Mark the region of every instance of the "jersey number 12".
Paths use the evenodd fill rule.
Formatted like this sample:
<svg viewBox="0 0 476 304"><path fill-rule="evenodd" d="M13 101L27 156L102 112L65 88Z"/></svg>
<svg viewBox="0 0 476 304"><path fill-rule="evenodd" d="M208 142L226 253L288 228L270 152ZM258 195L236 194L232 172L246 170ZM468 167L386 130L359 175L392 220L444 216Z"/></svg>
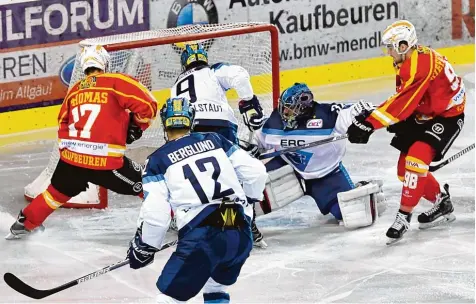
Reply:
<svg viewBox="0 0 476 304"><path fill-rule="evenodd" d="M208 170L204 165L208 163L212 164L213 168L212 178L214 182L214 192L212 198L214 200L220 199L225 197L234 193L233 189L230 188L224 191L221 191L221 185L218 181L221 171L220 167L216 158L214 157L208 157L201 159L197 160L195 163L200 172L205 172ZM209 202L208 198L194 173L189 164L183 165L184 178L188 180L191 184L200 200L202 204L208 204Z"/></svg>

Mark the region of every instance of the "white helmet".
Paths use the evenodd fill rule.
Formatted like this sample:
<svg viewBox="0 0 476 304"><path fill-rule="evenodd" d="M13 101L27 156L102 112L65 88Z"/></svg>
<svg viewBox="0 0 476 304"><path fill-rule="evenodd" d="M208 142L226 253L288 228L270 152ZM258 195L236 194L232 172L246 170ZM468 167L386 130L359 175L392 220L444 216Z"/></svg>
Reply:
<svg viewBox="0 0 476 304"><path fill-rule="evenodd" d="M399 54L405 54L409 49L417 44L417 40L416 31L414 25L410 22L406 20L401 20L393 23L387 27L383 33L382 40L384 44L388 46L392 45L395 51ZM400 42L404 42L408 45L408 49L403 52L399 51Z"/></svg>
<svg viewBox="0 0 476 304"><path fill-rule="evenodd" d="M80 60L81 68L83 72L88 68L93 67L101 70L105 72L107 71L109 62L110 60L110 56L106 50L100 45L92 45L90 46L85 46L82 50L80 56Z"/></svg>

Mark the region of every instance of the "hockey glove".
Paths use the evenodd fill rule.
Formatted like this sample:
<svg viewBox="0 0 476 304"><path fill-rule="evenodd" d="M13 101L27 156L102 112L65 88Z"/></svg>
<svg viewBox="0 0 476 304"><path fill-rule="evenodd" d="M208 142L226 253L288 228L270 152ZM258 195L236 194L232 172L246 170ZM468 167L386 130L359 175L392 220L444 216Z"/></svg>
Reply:
<svg viewBox="0 0 476 304"><path fill-rule="evenodd" d="M370 136L374 131L374 127L370 123L365 120L369 113L364 113L357 116L353 117L352 122L347 131L348 139L351 143L365 144L368 143Z"/></svg>
<svg viewBox="0 0 476 304"><path fill-rule="evenodd" d="M261 154L261 152L258 146L259 145L252 144L248 144L246 147L242 146L243 150L244 150L251 156L258 159Z"/></svg>
<svg viewBox="0 0 476 304"><path fill-rule="evenodd" d="M141 128L135 124L134 119L134 113L130 112L130 116L128 128L126 143L129 144L130 144L137 140L141 138L143 132Z"/></svg>
<svg viewBox="0 0 476 304"><path fill-rule="evenodd" d="M153 262L155 253L159 250L147 244L142 241L142 232L141 228L138 228L135 235L134 239L130 243L130 247L127 253L130 263L130 267L133 269L138 269L144 267Z"/></svg>
<svg viewBox="0 0 476 304"><path fill-rule="evenodd" d="M266 119L264 116L262 108L255 94L252 99L248 100L241 100L239 103L239 110L243 117L244 123L248 128L252 132L261 128L264 123Z"/></svg>
<svg viewBox="0 0 476 304"><path fill-rule="evenodd" d="M358 102L352 105L352 114L355 116L362 114L369 116L372 112L376 107L372 104L363 100L359 100Z"/></svg>

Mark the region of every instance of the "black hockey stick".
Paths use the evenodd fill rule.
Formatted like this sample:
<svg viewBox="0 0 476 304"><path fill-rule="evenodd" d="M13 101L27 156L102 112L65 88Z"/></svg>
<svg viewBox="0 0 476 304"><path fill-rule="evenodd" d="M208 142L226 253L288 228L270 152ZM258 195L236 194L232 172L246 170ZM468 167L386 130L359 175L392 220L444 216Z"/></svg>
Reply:
<svg viewBox="0 0 476 304"><path fill-rule="evenodd" d="M336 136L313 142L298 146L285 149L269 153L263 154L259 156L259 159L265 159L270 158L281 155L286 153L293 152L304 149L321 145L329 143L340 140L345 139L349 136L345 135L339 135L341 136Z"/></svg>
<svg viewBox="0 0 476 304"><path fill-rule="evenodd" d="M473 144L469 146L457 153L447 159L436 165L430 166L429 167L429 171L432 172L433 172L447 165L463 155L475 148L475 143L473 143Z"/></svg>
<svg viewBox="0 0 476 304"><path fill-rule="evenodd" d="M54 288L45 290L39 290L32 287L28 285L21 280L12 273L4 273L4 280L6 284L16 291L24 295L34 299L41 299L64 290L95 278L116 269L129 264L129 258L124 260L116 263L105 267L101 269L79 278ZM166 249L175 245L179 241L175 240L170 242L163 245L159 250L160 251Z"/></svg>

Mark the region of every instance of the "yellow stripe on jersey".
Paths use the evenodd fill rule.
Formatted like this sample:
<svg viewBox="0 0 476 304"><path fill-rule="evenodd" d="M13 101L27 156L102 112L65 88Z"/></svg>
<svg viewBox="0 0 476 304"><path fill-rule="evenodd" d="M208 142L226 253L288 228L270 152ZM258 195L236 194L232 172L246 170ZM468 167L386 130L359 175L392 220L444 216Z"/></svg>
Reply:
<svg viewBox="0 0 476 304"><path fill-rule="evenodd" d="M123 150L127 149L126 148L126 146L112 144L108 144L108 148Z"/></svg>
<svg viewBox="0 0 476 304"><path fill-rule="evenodd" d="M108 152L108 157L123 157L124 155L124 153L110 152Z"/></svg>
<svg viewBox="0 0 476 304"><path fill-rule="evenodd" d="M126 76L118 73L105 73L103 74L98 75L95 77L107 77L120 79L133 85L136 87L137 87L147 95L149 95L154 101L155 99L151 92L141 83L132 78Z"/></svg>
<svg viewBox="0 0 476 304"><path fill-rule="evenodd" d="M415 92L411 97L400 113L401 113L411 104L414 99L416 95L418 95L424 85L428 82L430 78L433 73L434 67L434 56L433 52L431 52L429 53L430 59L430 70L429 70L427 75L424 80L420 85ZM415 74L416 72L416 66L415 68ZM416 51L413 53L417 53Z"/></svg>
<svg viewBox="0 0 476 304"><path fill-rule="evenodd" d="M64 111L60 118L58 120L58 125L63 121L65 117L68 113L68 111ZM60 110L64 109L63 108L62 106Z"/></svg>
<svg viewBox="0 0 476 304"><path fill-rule="evenodd" d="M371 116L380 122L383 126L387 126L397 122L399 121L388 113L379 109L375 109L371 114Z"/></svg>

